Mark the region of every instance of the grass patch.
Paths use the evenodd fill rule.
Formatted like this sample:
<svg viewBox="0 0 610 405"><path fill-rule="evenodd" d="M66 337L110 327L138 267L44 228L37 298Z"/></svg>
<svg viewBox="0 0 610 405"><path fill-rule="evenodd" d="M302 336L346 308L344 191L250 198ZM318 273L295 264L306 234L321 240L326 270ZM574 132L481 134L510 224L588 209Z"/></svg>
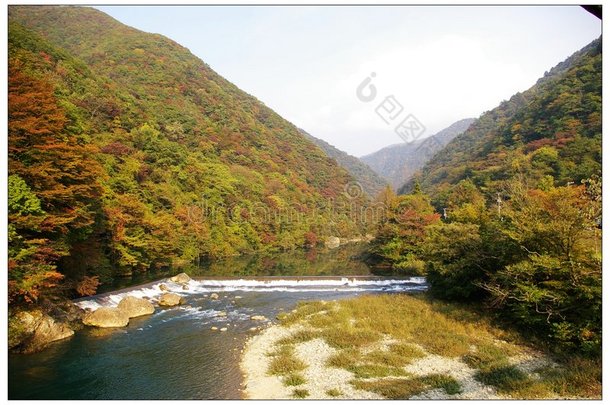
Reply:
<svg viewBox="0 0 610 405"><path fill-rule="evenodd" d="M513 366L503 366L479 371L475 374L475 378L482 383L496 387L499 393L509 394L516 391L525 389L533 382L524 372Z"/></svg>
<svg viewBox="0 0 610 405"><path fill-rule="evenodd" d="M420 379L432 389L442 389L449 395L455 395L461 393L462 391L460 384L453 377L445 375L439 374L426 375Z"/></svg>
<svg viewBox="0 0 610 405"><path fill-rule="evenodd" d="M308 366L294 355L294 348L291 346L285 345L287 346L282 346L272 354L273 358L270 363L268 370L268 374L273 375L286 375L303 370Z"/></svg>
<svg viewBox="0 0 610 405"><path fill-rule="evenodd" d="M301 374L297 373L293 373L289 374L284 378L283 383L286 386L298 386L306 383L306 380Z"/></svg>
<svg viewBox="0 0 610 405"><path fill-rule="evenodd" d="M326 363L327 366L338 368L346 369L351 366L355 364L360 362L361 358L359 351L352 349L346 349L348 350L343 350L329 357Z"/></svg>
<svg viewBox="0 0 610 405"><path fill-rule="evenodd" d="M327 329L321 332L321 335L329 345L335 348L342 349L356 347L362 347L376 342L381 338L381 334L372 330L364 329L358 329L352 327L348 328L337 328Z"/></svg>
<svg viewBox="0 0 610 405"><path fill-rule="evenodd" d="M343 392L338 389L334 388L326 391L326 395L330 397L335 398L339 397L343 395Z"/></svg>
<svg viewBox="0 0 610 405"><path fill-rule="evenodd" d="M488 371L495 368L503 367L508 365L508 359L505 354L505 351L498 347L492 344L483 344L478 347L476 352L467 354L462 357L462 360L471 367L481 370Z"/></svg>
<svg viewBox="0 0 610 405"><path fill-rule="evenodd" d="M432 389L443 389L449 395L454 395L461 392L461 387L457 381L452 377L439 374L434 374L426 376L407 379L389 379L372 381L352 380L350 383L357 389L364 390L376 393L387 399L407 399Z"/></svg>
<svg viewBox="0 0 610 405"><path fill-rule="evenodd" d="M376 393L387 399L407 399L424 391L427 389L427 385L419 379L390 379L386 380L368 381L357 380L353 380L350 382L356 389L368 391Z"/></svg>
<svg viewBox="0 0 610 405"><path fill-rule="evenodd" d="M304 389L295 389L292 394L293 397L295 398L302 399L307 398L310 394L308 390Z"/></svg>
<svg viewBox="0 0 610 405"><path fill-rule="evenodd" d="M556 395L564 397L577 398L594 398L601 399L602 385L601 359L593 359L573 358L565 361L565 364L561 367L545 367L535 370L541 377L541 381L547 389Z"/></svg>
<svg viewBox="0 0 610 405"><path fill-rule="evenodd" d="M312 340L319 337L319 333L312 330L306 329L304 330L300 330L296 332L290 336L283 338L277 341L277 344L281 345L301 343Z"/></svg>
<svg viewBox="0 0 610 405"><path fill-rule="evenodd" d="M278 318L281 325L285 326L289 326L294 324L304 319L313 314L323 311L327 311L332 308L331 303L320 301L314 301L310 302L299 302L294 312L278 314Z"/></svg>
<svg viewBox="0 0 610 405"><path fill-rule="evenodd" d="M359 365L352 365L346 368L347 370L353 373L356 378L376 378L392 376L405 376L406 372L399 368L376 364L363 364Z"/></svg>

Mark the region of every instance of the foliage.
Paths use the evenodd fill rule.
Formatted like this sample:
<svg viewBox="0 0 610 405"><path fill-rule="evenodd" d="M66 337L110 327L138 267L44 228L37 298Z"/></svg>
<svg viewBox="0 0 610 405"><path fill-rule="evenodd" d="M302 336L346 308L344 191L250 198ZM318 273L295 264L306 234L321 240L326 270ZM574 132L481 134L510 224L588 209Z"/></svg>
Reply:
<svg viewBox="0 0 610 405"><path fill-rule="evenodd" d="M202 261L257 251L274 251L314 245L331 235L350 237L364 232L368 225L358 216L368 197L346 195L344 188L353 178L288 122L254 98L225 80L185 49L167 38L130 29L95 9L80 7L9 7L9 174L21 178L33 195L24 194L23 183L11 181L16 204L36 212L37 200L44 215L14 211L10 218L14 256L11 262L14 283L36 269L56 281L55 269L72 280L71 285L85 277L126 275L170 266L199 265ZM33 280L13 291L36 287Z"/></svg>

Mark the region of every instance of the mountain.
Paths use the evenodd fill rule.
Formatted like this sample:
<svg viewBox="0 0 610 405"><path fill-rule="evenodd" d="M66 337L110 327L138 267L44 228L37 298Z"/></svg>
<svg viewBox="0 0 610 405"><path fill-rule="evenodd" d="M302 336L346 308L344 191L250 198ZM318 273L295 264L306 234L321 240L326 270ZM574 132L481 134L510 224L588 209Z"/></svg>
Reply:
<svg viewBox="0 0 610 405"><path fill-rule="evenodd" d="M64 278L94 285L98 276L102 279L162 267L197 263L204 258L215 258L268 249L290 249L298 246L312 245L330 235L349 236L364 232L362 223L351 217L350 207L364 205L366 197L345 194L345 185L355 180L295 127L255 98L228 82L185 48L161 35L145 33L124 25L94 8L63 6L9 6L9 223L9 283L16 299L34 300L38 291Z"/></svg>
<svg viewBox="0 0 610 405"><path fill-rule="evenodd" d="M434 154L440 150L455 137L465 131L475 119L467 118L456 122L434 135L430 137L410 143L404 143L392 145L384 148L378 151L360 158L365 163L377 173L389 181L394 188L397 189L406 183Z"/></svg>
<svg viewBox="0 0 610 405"><path fill-rule="evenodd" d="M412 189L415 180L441 205L448 191L462 180L468 179L490 197L503 192L503 185L506 180L519 176L528 182L530 186L544 188L545 184L561 185L576 184L592 176L601 176L601 161L602 67L601 38L594 41L559 64L548 72L532 87L522 93L518 93L492 110L483 114L465 132L454 139L422 168L421 173L399 191L404 193Z"/></svg>
<svg viewBox="0 0 610 405"><path fill-rule="evenodd" d="M376 197L383 189L387 185L386 181L382 178L366 164L361 161L357 158L346 153L338 149L326 142L313 136L301 129L301 133L322 149L327 156L333 159L342 167L347 170L362 187L364 191L371 197Z"/></svg>

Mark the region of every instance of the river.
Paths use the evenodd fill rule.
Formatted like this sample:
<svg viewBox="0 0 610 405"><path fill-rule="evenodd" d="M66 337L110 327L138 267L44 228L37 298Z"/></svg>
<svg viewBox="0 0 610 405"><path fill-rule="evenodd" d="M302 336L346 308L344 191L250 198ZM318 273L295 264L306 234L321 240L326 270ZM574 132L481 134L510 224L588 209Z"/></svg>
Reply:
<svg viewBox="0 0 610 405"><path fill-rule="evenodd" d="M118 329L84 328L69 339L55 343L43 352L30 355L9 354L9 399L240 399L242 384L239 360L246 339L257 332L250 329L265 327L269 322L251 320L251 316L260 314L273 321L279 313L291 310L299 301L341 299L365 293L393 293L425 290L426 284L422 278L378 277L359 259L359 246L347 246L328 252L293 252L263 257L238 258L215 262L187 272L193 277L186 292L180 285L165 282L166 274L151 274L117 282L106 289L110 291L76 302L82 307L93 308L103 305L115 305L124 295L134 295L153 299L160 294L159 284L163 283L186 299L185 305L157 310L153 315L132 319L127 327ZM212 292L220 295L218 300L209 299Z"/></svg>

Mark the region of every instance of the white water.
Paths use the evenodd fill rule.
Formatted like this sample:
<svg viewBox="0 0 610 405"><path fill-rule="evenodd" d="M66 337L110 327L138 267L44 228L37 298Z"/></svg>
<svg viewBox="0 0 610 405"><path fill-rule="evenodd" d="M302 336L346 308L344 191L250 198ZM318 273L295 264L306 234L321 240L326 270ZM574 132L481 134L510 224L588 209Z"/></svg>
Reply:
<svg viewBox="0 0 610 405"><path fill-rule="evenodd" d="M422 277L413 277L406 279L382 279L374 278L340 277L335 278L323 278L317 279L313 278L299 279L294 278L274 279L220 279L192 280L187 283L189 290L183 290L182 285L172 282L168 279L132 289L114 293L104 294L77 301L76 305L84 309L96 309L103 306L117 306L121 299L129 295L154 301L165 292L160 289L160 284L165 284L168 290L181 296L198 295L215 292L253 291L260 292L323 292L327 291L350 292L376 292L385 291L390 292L413 291L419 291L427 289L426 279Z"/></svg>

